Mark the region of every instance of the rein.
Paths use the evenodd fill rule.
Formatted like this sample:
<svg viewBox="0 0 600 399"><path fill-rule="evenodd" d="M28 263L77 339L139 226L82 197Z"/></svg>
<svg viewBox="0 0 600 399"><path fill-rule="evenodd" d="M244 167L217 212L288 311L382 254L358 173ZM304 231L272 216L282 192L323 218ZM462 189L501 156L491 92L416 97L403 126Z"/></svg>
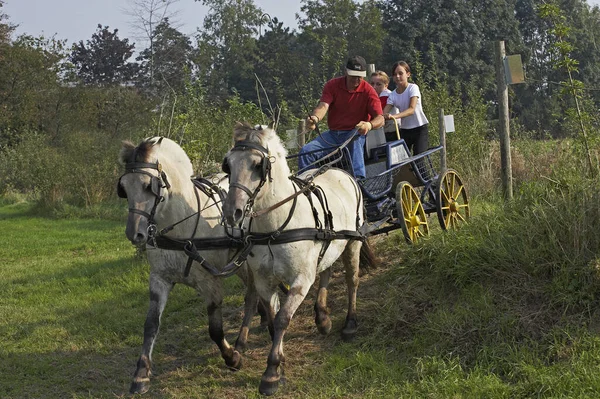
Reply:
<svg viewBox="0 0 600 399"><path fill-rule="evenodd" d="M250 218L255 218L267 213L279 207L302 194L304 194L308 191L312 190L316 186L312 183L312 179L316 176L311 176L310 182L307 181L307 184L301 190L294 193L271 206L260 210L261 211L254 211L250 213Z"/></svg>
<svg viewBox="0 0 600 399"><path fill-rule="evenodd" d="M226 194L223 189L204 178L192 179L198 210L175 223L164 228L157 232L156 223L154 219L158 205L165 200L160 189L165 188L170 190L170 185L160 163L128 162L126 166L126 171L119 179L117 190L120 197L126 198L126 194L120 184L121 179L125 174L132 173L149 175L151 179L151 190L155 197L155 201L150 213L130 207L128 212L139 214L148 219L148 239L146 244L158 249L184 251L189 257L183 276L188 278L193 260L198 261L202 267L215 276L228 276L234 273L241 265L243 261L229 273L225 270L219 271L198 253L197 247L204 249L223 249L238 248L243 246L242 241L229 236L214 238L193 238L196 234L202 211L212 206L217 206L222 217L223 213L219 203L223 203ZM195 216L196 221L191 238L186 240L171 238L165 235L178 225ZM202 192L213 200L213 204L202 209L198 190ZM156 169L159 173L158 177L147 171L143 168Z"/></svg>
<svg viewBox="0 0 600 399"><path fill-rule="evenodd" d="M246 205L245 215L250 217L248 232L244 240L244 247L238 255L217 275L231 275L246 260L254 245L277 245L306 240L315 241L326 241L318 256L320 262L331 241L339 239L365 240L366 236L359 231L358 226L359 220L357 215L357 230L343 230L335 231L333 227L333 218L328 206L326 198L321 188L313 183L314 178L328 170L330 165L324 165L304 180L294 176L290 176L294 189L294 193L266 208L256 211L250 211L259 192L266 183L268 178L271 182L269 154L267 148L252 142L240 141L234 145L232 151L243 151L249 148L259 150L263 156L263 171L265 170L264 163L269 162L268 177L264 171L258 185L254 191L236 182L230 183L230 187L240 188L250 196ZM266 233L251 233L251 226L254 219L268 213L293 200L293 204L287 217L281 226L274 231ZM316 228L300 228L284 231L291 220L296 208L297 199L301 194L305 194L309 200L315 222ZM318 212L313 203L312 194L318 199L324 214L324 226L322 226L318 216ZM354 135L343 144L342 148L353 139ZM228 166L226 158L223 164ZM300 189L296 189L297 184Z"/></svg>
<svg viewBox="0 0 600 399"><path fill-rule="evenodd" d="M234 261L234 266L229 266L233 263L231 261L224 269L220 271L204 258L198 251L198 246L203 250L222 249L241 248L244 243L239 239L234 238L229 235L216 238L192 238L185 240L175 239L162 235L165 231L169 231L178 224L197 214L197 220L192 237L196 235L199 222L202 211L209 208L209 206L201 209L198 191L202 191L206 195L213 200L213 206L217 206L222 217L223 213L218 204L223 202L225 197L225 193L223 189L204 178L197 178L192 180L195 190L198 206L198 211L192 214L172 225L162 229L158 236L154 237L152 246L159 249L174 250L183 250L189 258L184 271L184 277L188 277L190 272L193 261L197 261L202 267L212 275L216 277L228 277L235 273L243 263Z"/></svg>

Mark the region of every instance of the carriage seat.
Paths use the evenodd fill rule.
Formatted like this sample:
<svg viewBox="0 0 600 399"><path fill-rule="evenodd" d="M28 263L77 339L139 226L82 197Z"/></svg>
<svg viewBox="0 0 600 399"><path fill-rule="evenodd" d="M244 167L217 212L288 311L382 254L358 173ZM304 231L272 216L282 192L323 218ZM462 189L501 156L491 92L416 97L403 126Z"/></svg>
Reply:
<svg viewBox="0 0 600 399"><path fill-rule="evenodd" d="M401 139L389 142L385 142L381 145L370 149L370 154L369 163L379 163L384 162L387 169L393 168L393 167L398 165L403 161L407 159L411 156L407 146L404 140Z"/></svg>
<svg viewBox="0 0 600 399"><path fill-rule="evenodd" d="M365 154L366 160L373 159L376 153L372 152L386 143L384 128L380 128L374 129L368 132L366 136L365 147Z"/></svg>

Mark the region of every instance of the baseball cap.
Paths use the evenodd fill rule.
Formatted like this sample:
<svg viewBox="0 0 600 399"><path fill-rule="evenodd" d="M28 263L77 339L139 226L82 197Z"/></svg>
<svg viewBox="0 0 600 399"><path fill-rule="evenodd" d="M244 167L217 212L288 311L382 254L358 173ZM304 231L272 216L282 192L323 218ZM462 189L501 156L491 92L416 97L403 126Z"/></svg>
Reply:
<svg viewBox="0 0 600 399"><path fill-rule="evenodd" d="M354 56L349 58L346 65L346 69L347 75L352 76L357 76L366 77L366 62L364 58L360 56Z"/></svg>

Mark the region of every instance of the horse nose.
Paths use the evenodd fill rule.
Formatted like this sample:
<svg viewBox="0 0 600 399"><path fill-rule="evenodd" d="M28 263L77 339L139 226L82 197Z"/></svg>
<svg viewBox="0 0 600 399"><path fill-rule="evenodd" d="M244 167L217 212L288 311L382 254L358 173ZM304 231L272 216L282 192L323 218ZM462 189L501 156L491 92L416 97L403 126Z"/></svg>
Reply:
<svg viewBox="0 0 600 399"><path fill-rule="evenodd" d="M236 224L240 222L243 216L243 212L242 210L238 208L231 214L228 214L226 218L227 224L231 226L235 226Z"/></svg>
<svg viewBox="0 0 600 399"><path fill-rule="evenodd" d="M243 212L240 208L236 209L233 216L234 222L234 223L238 223L242 220L243 216Z"/></svg>
<svg viewBox="0 0 600 399"><path fill-rule="evenodd" d="M132 244L139 247L145 244L147 240L147 238L146 234L139 232L137 232L132 238L131 240Z"/></svg>

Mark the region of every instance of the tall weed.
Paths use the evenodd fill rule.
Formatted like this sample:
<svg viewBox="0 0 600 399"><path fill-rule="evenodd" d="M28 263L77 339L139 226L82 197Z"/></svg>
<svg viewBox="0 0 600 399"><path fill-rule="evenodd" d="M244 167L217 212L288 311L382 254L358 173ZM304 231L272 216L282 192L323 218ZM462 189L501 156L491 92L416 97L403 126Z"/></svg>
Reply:
<svg viewBox="0 0 600 399"><path fill-rule="evenodd" d="M22 142L12 148L0 153L0 173L5 177L0 188L1 193L16 190L27 193L45 207L59 206L64 203L84 207L91 207L109 199L114 192L116 169L116 159L119 147L119 142L99 138L97 133L64 133L60 145L52 144L47 136L31 132L23 137Z"/></svg>

